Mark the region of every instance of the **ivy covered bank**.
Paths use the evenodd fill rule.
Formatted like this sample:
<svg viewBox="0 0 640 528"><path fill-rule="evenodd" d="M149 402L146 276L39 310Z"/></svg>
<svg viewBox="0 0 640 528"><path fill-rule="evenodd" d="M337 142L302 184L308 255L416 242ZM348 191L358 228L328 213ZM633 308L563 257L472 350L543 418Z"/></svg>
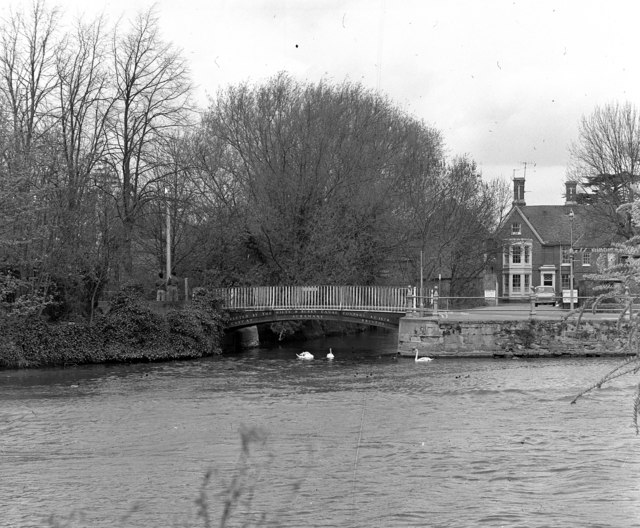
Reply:
<svg viewBox="0 0 640 528"><path fill-rule="evenodd" d="M140 288L130 286L124 288L112 299L109 312L97 317L93 324L73 322L51 323L34 314L20 314L8 313L0 314L0 368L29 368L97 363L154 361L202 357L220 353L224 326L224 310L206 289L194 289L192 302L179 309L169 309L164 317L155 312L143 301Z"/></svg>

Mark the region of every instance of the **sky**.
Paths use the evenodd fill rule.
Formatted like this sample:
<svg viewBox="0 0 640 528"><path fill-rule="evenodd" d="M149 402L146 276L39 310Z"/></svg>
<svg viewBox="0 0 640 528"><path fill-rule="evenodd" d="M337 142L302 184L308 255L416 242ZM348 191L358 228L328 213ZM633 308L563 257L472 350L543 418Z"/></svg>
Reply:
<svg viewBox="0 0 640 528"><path fill-rule="evenodd" d="M103 12L112 22L133 17L137 11L155 4L164 38L180 48L190 64L197 97L203 106L222 87L247 81L260 83L285 70L298 80L315 83L322 79L338 83L348 80L382 92L407 113L442 131L449 157L466 154L476 161L486 179L501 178L510 181L514 175L525 176L527 205L562 204L570 144L578 139L579 122L598 106L628 101L640 108L640 62L637 58L637 23L640 6L631 0L528 0L156 0L47 0L47 6L59 5L69 19L82 15L90 19ZM0 15L4 17L28 0L2 0Z"/></svg>

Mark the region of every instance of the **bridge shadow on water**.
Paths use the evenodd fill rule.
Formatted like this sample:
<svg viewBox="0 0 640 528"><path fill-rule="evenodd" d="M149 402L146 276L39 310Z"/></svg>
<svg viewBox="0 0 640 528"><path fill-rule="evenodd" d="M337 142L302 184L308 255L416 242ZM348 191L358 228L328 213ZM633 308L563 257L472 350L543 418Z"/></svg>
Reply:
<svg viewBox="0 0 640 528"><path fill-rule="evenodd" d="M309 363L320 361L336 363L346 362L388 360L393 362L397 355L397 331L393 331L380 329L361 333L339 336L322 337L303 341L274 343L243 350L233 354L236 358L251 360L290 360L302 363ZM311 361L299 360L296 355L303 351L309 351L315 358ZM326 357L331 349L335 359L330 360Z"/></svg>

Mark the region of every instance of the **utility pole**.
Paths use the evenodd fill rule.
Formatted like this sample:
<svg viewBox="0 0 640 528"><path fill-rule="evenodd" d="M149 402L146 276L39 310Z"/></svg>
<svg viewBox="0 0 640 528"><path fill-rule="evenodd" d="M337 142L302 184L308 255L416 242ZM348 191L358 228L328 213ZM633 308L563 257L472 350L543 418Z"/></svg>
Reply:
<svg viewBox="0 0 640 528"><path fill-rule="evenodd" d="M165 280L168 285L171 274L171 224L170 209L167 189L165 187L166 214L166 273Z"/></svg>
<svg viewBox="0 0 640 528"><path fill-rule="evenodd" d="M420 255L420 289L419 293L420 297L420 307L422 308L424 307L423 286L423 251L421 248Z"/></svg>

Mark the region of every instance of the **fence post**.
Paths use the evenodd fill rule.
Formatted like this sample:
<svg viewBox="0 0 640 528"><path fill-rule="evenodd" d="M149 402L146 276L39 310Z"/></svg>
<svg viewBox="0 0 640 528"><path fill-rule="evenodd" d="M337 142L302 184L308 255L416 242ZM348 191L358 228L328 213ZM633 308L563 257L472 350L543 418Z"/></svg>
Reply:
<svg viewBox="0 0 640 528"><path fill-rule="evenodd" d="M535 296L531 295L530 298L530 317L532 317L536 315Z"/></svg>
<svg viewBox="0 0 640 528"><path fill-rule="evenodd" d="M436 285L433 290L433 311L436 316L438 313L438 301L439 295L438 288Z"/></svg>

